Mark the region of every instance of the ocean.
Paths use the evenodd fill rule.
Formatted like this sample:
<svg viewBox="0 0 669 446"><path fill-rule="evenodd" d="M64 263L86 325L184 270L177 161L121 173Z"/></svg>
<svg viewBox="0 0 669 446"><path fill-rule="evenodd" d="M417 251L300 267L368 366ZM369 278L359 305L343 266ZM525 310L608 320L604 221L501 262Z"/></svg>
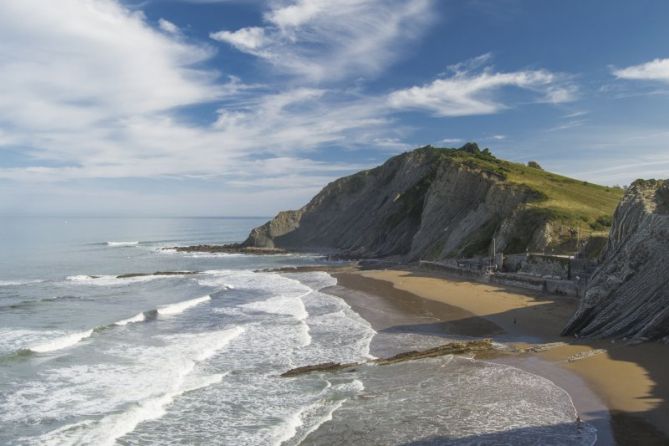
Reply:
<svg viewBox="0 0 669 446"><path fill-rule="evenodd" d="M592 445L597 437L593 427L575 422L576 414L570 395L547 379L507 366L457 357L448 357L384 366L363 365L350 372L282 378L278 375L297 366L328 362L357 362L372 358L375 351L436 345L445 341L424 335L378 333L342 299L326 293L337 281L325 272L277 273L268 269L328 263L319 254L260 256L233 254L179 253L165 248L204 243L225 243L243 240L251 228L263 223L265 218L1 218L0 223L0 445L427 445L437 444ZM134 275L168 271L190 273L178 275Z"/></svg>

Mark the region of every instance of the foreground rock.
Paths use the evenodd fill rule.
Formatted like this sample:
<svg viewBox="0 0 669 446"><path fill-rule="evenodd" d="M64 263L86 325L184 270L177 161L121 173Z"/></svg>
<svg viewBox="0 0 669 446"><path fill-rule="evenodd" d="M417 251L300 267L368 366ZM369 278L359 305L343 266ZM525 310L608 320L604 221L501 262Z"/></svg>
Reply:
<svg viewBox="0 0 669 446"><path fill-rule="evenodd" d="M191 275L200 274L199 272L193 271L159 271L152 273L132 273L122 274L115 277L118 279L122 279L139 277L152 276L174 276Z"/></svg>
<svg viewBox="0 0 669 446"><path fill-rule="evenodd" d="M497 252L518 253L548 249L575 249L578 234L573 225L595 225L597 218L611 216L620 196L620 191L562 177L537 169L497 159L487 150L481 151L476 144L470 143L459 149L438 149L429 146L393 157L379 167L336 180L328 185L300 210L280 212L274 219L253 230L242 246L247 247L326 252L345 259L394 258L402 261L429 260L487 255L495 238ZM565 202L565 208L557 209L550 203ZM575 215L568 212L573 208L587 213ZM600 208L587 209L593 203ZM584 239L585 230L579 233Z"/></svg>
<svg viewBox="0 0 669 446"><path fill-rule="evenodd" d="M357 363L340 363L328 362L319 364L300 367L292 369L280 375L282 377L292 377L311 373L320 372L334 372L346 369L349 369L360 364Z"/></svg>
<svg viewBox="0 0 669 446"><path fill-rule="evenodd" d="M333 372L345 370L349 370L359 365L367 363L381 365L388 365L403 362L443 356L448 355L458 355L490 352L495 349L490 339L484 339L466 342L457 342L451 343L425 350L417 351L404 352L388 358L381 358L359 363L337 363L331 362L300 367L290 370L280 375L282 377L292 377L317 372Z"/></svg>
<svg viewBox="0 0 669 446"><path fill-rule="evenodd" d="M212 245L204 244L202 245L198 245L181 247L165 248L170 250L174 250L178 252L186 252L190 253L194 252L207 253L231 253L229 254L237 253L259 255L268 255L285 254L287 251L283 249L268 247L259 247L240 244Z"/></svg>
<svg viewBox="0 0 669 446"><path fill-rule="evenodd" d="M581 305L564 330L562 334L602 338L606 337L629 338L639 341L660 339L669 340L669 181L639 180L631 185L615 213L613 225L607 245L603 254L602 263L592 277Z"/></svg>

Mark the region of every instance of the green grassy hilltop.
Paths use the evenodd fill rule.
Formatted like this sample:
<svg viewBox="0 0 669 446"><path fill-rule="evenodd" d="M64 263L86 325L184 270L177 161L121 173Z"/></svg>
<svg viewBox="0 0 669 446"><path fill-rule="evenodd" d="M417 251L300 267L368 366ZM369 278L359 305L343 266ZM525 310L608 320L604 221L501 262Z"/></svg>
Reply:
<svg viewBox="0 0 669 446"><path fill-rule="evenodd" d="M624 193L623 188L603 186L555 174L544 170L535 162L528 163L536 167L497 159L488 149L480 150L476 144L470 143L458 149L426 147L420 150L432 151L437 155L500 177L509 183L525 186L536 193L536 199L527 204L527 216L528 220L543 219L580 230L582 235L606 235L610 227L613 214Z"/></svg>

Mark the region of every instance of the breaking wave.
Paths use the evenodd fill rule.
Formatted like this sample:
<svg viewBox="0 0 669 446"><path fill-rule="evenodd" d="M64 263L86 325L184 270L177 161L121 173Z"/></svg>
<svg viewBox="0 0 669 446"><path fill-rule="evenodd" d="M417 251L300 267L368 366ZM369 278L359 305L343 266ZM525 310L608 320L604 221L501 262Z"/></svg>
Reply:
<svg viewBox="0 0 669 446"><path fill-rule="evenodd" d="M164 306L157 309L158 314L165 315L174 315L179 314L190 308L198 305L211 299L212 298L208 295L201 297Z"/></svg>
<svg viewBox="0 0 669 446"><path fill-rule="evenodd" d="M140 242L138 241L108 241L107 240L106 245L110 247L125 247L136 246L140 244Z"/></svg>
<svg viewBox="0 0 669 446"><path fill-rule="evenodd" d="M37 353L46 353L68 348L89 337L93 334L94 329L73 333L63 336L29 347L28 350Z"/></svg>

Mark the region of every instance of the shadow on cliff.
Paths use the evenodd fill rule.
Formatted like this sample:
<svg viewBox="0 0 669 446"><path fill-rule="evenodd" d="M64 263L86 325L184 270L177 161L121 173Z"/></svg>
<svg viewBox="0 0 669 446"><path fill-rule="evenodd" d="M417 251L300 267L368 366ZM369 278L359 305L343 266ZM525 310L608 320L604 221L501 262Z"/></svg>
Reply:
<svg viewBox="0 0 669 446"><path fill-rule="evenodd" d="M647 396L642 398L654 404L653 408L644 412L611 411L610 416L613 432L620 446L634 445L669 446L669 437L645 420L662 420L669 411L669 344L649 343L637 345L628 345L601 340L578 339L560 336L561 327L556 327L555 333L541 333L541 338L548 342L560 341L572 345L588 346L594 349L605 349L612 360L634 363L643 369L653 384ZM444 337L459 335L488 337L494 336L505 341L528 341L528 336L520 334L523 330L522 323L531 323L536 313L531 307L523 307L491 315L487 319L470 315L453 318L449 318L444 322L435 322L392 326L380 331L390 333L416 333ZM494 284L499 291L525 295L541 301L546 310L551 311L561 306L563 312L565 301L571 299L557 296L540 296L526 290ZM472 283L455 277L430 272L412 271L407 277L443 278ZM505 330L490 320L518 321L518 330ZM427 439L423 442L414 442L409 445L461 444L458 442L450 443L443 439ZM486 444L486 438L472 438L468 444ZM439 302L431 302L430 306L433 314L439 314L435 309ZM445 313L452 307L442 303ZM665 418L663 422L669 424L669 419ZM620 386L627 385L621 381Z"/></svg>

